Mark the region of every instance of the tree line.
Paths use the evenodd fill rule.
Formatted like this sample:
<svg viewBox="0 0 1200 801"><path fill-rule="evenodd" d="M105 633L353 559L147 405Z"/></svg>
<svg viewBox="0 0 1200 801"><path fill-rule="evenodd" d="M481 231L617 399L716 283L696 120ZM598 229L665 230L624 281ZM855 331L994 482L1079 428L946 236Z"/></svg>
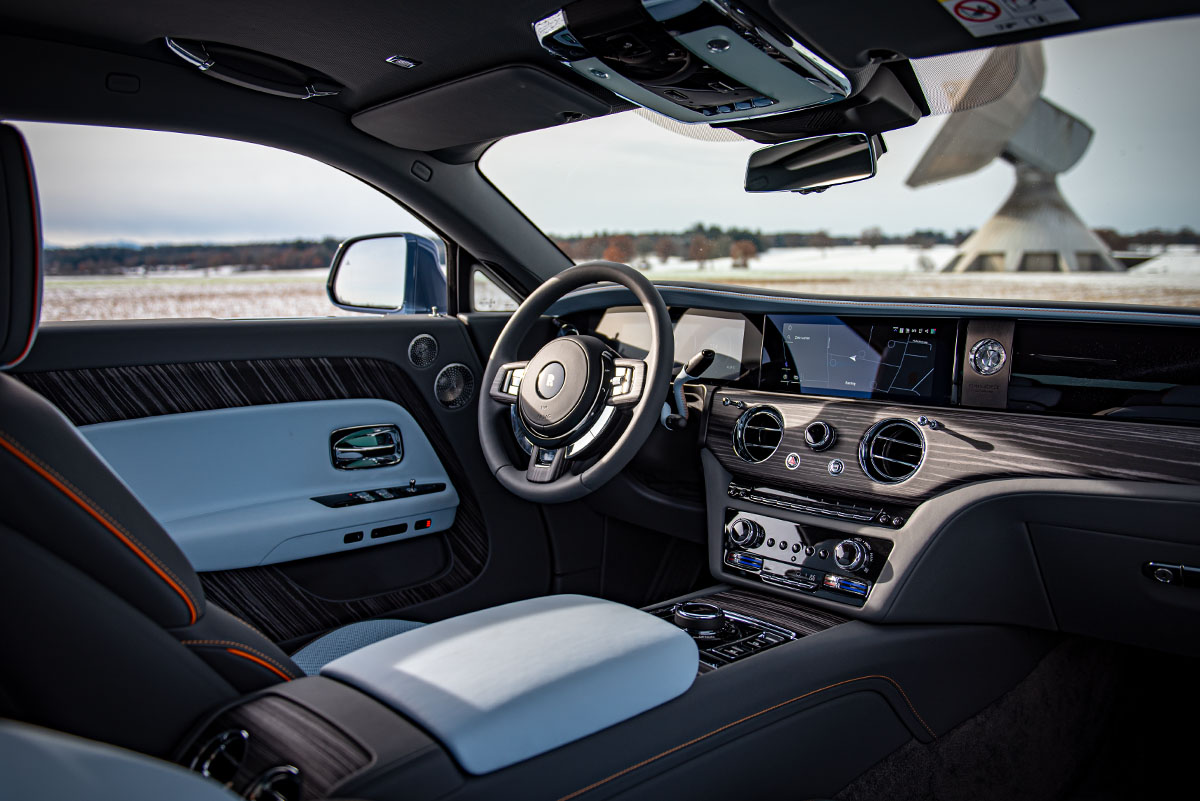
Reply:
<svg viewBox="0 0 1200 801"><path fill-rule="evenodd" d="M46 248L44 255L45 272L52 275L106 275L165 269L202 269L231 266L239 270L271 269L278 270L319 269L328 268L339 243L338 239L327 238L320 240L296 240L284 242L227 245L209 244L159 245L143 247L112 245L100 245L69 248Z"/></svg>
<svg viewBox="0 0 1200 801"><path fill-rule="evenodd" d="M729 257L734 267L747 267L750 260L772 248L862 246L903 245L927 249L936 245L960 245L975 231L959 229L953 233L932 229L918 229L906 234L887 234L878 226L867 227L857 235L832 235L828 231L764 233L760 230L721 227L696 223L685 231L628 233L602 231L595 234L553 237L555 242L574 262L601 259L633 264L648 265L652 257L663 263L674 257L696 262L701 269L712 259ZM1098 229L1094 232L1114 251L1170 245L1200 245L1200 235L1187 226L1177 230L1151 229L1125 235L1112 229Z"/></svg>
<svg viewBox="0 0 1200 801"><path fill-rule="evenodd" d="M905 235L887 235L878 227L867 228L859 235L834 235L825 230L809 232L779 232L773 233L734 227L724 229L719 226L697 223L682 232L609 233L604 231L589 235L553 237L555 242L574 261L600 259L635 264L648 264L651 256L663 263L674 257L696 262L702 269L708 261L719 258L731 258L734 267L747 268L750 260L772 248L791 248L806 247L825 248L853 245L876 247L880 245L903 244L918 247L930 247L941 244L960 244L972 231L958 231L951 235L935 230L917 230Z"/></svg>
<svg viewBox="0 0 1200 801"><path fill-rule="evenodd" d="M664 264L673 257L695 262L702 268L713 259L730 257L735 267L748 267L751 260L772 248L904 245L921 248L961 244L973 231L962 229L951 234L935 229L919 229L907 234L887 234L874 225L855 235L832 235L828 231L767 233L757 230L697 223L682 232L599 232L587 235L552 237L557 245L575 262L600 259L647 266L652 258ZM172 269L206 269L229 266L239 270L325 269L329 266L340 242L334 238L226 245L199 244L143 246L95 245L70 248L46 248L44 262L48 275L100 275ZM1112 229L1097 229L1095 233L1114 251L1173 245L1200 245L1200 235L1187 226L1177 230L1151 229L1125 235Z"/></svg>

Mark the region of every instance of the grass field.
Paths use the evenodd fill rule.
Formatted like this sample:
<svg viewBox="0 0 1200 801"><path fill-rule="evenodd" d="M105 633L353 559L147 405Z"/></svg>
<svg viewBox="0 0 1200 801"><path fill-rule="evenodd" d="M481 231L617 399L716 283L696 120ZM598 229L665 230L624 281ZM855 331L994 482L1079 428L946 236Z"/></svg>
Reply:
<svg viewBox="0 0 1200 801"><path fill-rule="evenodd" d="M917 298L996 298L1010 300L1080 301L1143 304L1200 308L1200 272L1165 274L1137 272L1110 274L947 274L918 271L920 253L907 249L880 248L876 251L860 248L774 250L752 263L749 269L733 269L726 258L698 269L695 263L672 259L664 265L654 263L647 274L655 280L695 281L756 286L804 294ZM325 294L325 270L243 273L207 277L197 273L119 277L47 278L42 319L49 321L199 317L229 318L330 316L347 314L332 307ZM487 308L488 297L477 297L477 306Z"/></svg>

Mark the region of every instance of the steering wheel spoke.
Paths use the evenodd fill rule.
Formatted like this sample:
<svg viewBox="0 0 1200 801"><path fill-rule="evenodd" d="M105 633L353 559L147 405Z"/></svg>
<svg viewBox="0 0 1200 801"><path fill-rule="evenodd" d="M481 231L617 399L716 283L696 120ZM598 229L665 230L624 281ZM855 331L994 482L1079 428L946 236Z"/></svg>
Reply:
<svg viewBox="0 0 1200 801"><path fill-rule="evenodd" d="M510 405L515 404L518 398L520 386L525 374L528 362L511 362L501 365L489 390L490 397L497 402Z"/></svg>
<svg viewBox="0 0 1200 801"><path fill-rule="evenodd" d="M560 447L556 449L546 449L535 445L531 454L529 464L526 470L526 480L532 483L541 484L553 482L565 472L568 461L565 447Z"/></svg>
<svg viewBox="0 0 1200 801"><path fill-rule="evenodd" d="M614 371L611 390L607 403L612 406L629 406L636 405L641 398L645 385L647 366L644 360L619 358L614 360Z"/></svg>

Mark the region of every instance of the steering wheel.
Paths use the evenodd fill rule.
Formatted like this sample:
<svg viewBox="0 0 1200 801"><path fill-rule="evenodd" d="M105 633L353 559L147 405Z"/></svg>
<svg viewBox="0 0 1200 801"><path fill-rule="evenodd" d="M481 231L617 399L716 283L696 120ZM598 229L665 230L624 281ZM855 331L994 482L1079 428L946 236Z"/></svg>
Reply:
<svg viewBox="0 0 1200 801"><path fill-rule="evenodd" d="M487 465L505 488L524 499L542 503L559 503L577 499L600 488L627 465L655 427L669 388L674 355L673 334L667 308L658 291L644 275L623 264L596 260L567 269L545 282L526 299L508 321L495 344L481 383L488 391L478 405L479 435ZM615 282L631 290L649 316L650 344L646 360L624 359L597 337L585 335L560 336L545 345L528 361L516 361L517 348L542 314L555 302L572 290L601 281ZM603 415L614 413L607 407L632 408L632 419L616 442L593 464L578 473L572 472L567 447L589 436ZM513 466L503 438L511 436L513 407L534 447L526 470Z"/></svg>

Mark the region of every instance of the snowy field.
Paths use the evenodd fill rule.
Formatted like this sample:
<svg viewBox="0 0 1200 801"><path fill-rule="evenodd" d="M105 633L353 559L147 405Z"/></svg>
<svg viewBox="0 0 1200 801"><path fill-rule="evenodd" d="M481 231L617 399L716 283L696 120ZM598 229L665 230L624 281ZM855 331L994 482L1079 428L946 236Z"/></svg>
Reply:
<svg viewBox="0 0 1200 801"><path fill-rule="evenodd" d="M1015 300L1086 301L1200 307L1200 254L1192 251L1166 253L1122 274L946 274L934 272L949 260L955 248L947 246L923 250L902 246L773 249L750 261L749 269L734 269L726 257L702 265L672 257L664 265L652 256L643 267L654 280L695 281L754 286L818 295L949 298L998 298ZM203 272L121 277L47 278L43 315L44 320L137 319L183 317L303 317L347 314L332 307L325 294L326 270L253 272L204 276ZM477 294L477 306L483 308L496 299Z"/></svg>

